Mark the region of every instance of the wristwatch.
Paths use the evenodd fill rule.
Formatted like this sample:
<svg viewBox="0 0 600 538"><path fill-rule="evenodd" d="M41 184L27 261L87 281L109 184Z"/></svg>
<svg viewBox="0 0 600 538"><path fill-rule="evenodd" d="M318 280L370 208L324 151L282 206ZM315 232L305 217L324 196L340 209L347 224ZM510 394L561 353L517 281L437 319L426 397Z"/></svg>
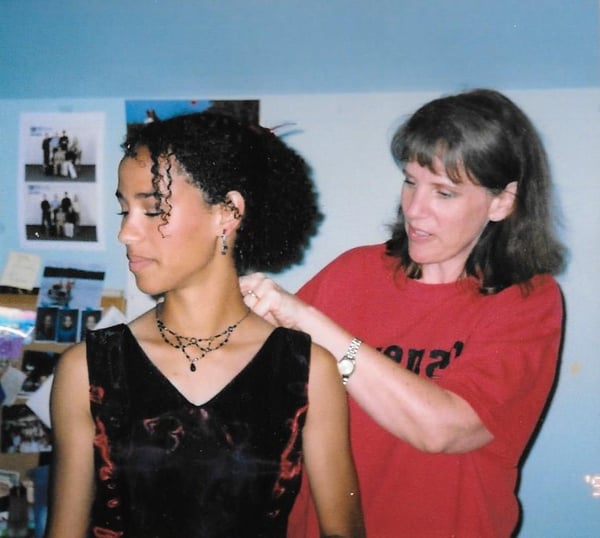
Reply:
<svg viewBox="0 0 600 538"><path fill-rule="evenodd" d="M362 341L357 338L353 338L346 352L338 362L338 370L342 378L343 385L346 385L350 377L354 373L356 366L356 357Z"/></svg>

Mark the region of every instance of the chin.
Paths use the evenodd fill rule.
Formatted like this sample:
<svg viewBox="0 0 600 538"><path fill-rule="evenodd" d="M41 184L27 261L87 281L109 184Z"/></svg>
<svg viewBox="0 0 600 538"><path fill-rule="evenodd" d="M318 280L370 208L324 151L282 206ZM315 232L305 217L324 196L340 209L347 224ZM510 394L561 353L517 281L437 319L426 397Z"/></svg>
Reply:
<svg viewBox="0 0 600 538"><path fill-rule="evenodd" d="M435 249L428 246L422 245L409 246L408 253L411 260L419 264L424 264L437 263L445 258L444 253L440 252L439 249Z"/></svg>
<svg viewBox="0 0 600 538"><path fill-rule="evenodd" d="M150 283L143 281L145 280L141 278L135 277L136 282L136 286L140 292L145 293L143 294L149 295L155 298L165 293L165 290L156 286L156 283Z"/></svg>
<svg viewBox="0 0 600 538"><path fill-rule="evenodd" d="M416 264L422 265L425 264L431 263L431 259L426 256L420 255L409 251L409 256L410 260Z"/></svg>

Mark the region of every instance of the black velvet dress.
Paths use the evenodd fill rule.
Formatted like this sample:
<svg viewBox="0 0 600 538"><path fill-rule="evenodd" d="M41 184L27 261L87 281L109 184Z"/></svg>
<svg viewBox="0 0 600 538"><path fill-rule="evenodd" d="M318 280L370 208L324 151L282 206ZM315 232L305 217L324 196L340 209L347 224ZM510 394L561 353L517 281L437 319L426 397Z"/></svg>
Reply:
<svg viewBox="0 0 600 538"><path fill-rule="evenodd" d="M299 488L301 475L302 429L306 416L310 342L306 334L283 328L275 329L249 364L219 393L206 403L198 406L191 403L170 383L146 356L125 324L88 333L87 342L91 408L96 427L94 446L96 490L89 535L100 538L172 538L236 538L285 537L288 516Z"/></svg>

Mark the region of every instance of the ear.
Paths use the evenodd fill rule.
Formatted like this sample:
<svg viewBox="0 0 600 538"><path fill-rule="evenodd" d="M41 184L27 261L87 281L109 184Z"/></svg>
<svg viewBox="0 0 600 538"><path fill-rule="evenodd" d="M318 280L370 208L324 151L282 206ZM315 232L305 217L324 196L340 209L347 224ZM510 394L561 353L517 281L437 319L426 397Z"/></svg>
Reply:
<svg viewBox="0 0 600 538"><path fill-rule="evenodd" d="M495 222L503 220L511 214L514 208L517 194L517 181L509 182L503 191L496 195L495 194L490 206L489 215L489 220Z"/></svg>
<svg viewBox="0 0 600 538"><path fill-rule="evenodd" d="M226 196L224 202L221 207L221 213L220 222L221 228L230 234L237 230L241 223L241 221L245 211L245 198L237 191L229 191Z"/></svg>

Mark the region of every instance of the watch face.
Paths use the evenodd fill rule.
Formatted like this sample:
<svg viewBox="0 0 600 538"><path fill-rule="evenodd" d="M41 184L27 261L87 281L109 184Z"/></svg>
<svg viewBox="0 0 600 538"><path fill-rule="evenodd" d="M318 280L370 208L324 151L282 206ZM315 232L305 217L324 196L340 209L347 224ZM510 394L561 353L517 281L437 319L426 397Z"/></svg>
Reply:
<svg viewBox="0 0 600 538"><path fill-rule="evenodd" d="M342 358L338 363L338 368L341 375L350 375L353 371L355 366L354 363L351 359L347 358Z"/></svg>

